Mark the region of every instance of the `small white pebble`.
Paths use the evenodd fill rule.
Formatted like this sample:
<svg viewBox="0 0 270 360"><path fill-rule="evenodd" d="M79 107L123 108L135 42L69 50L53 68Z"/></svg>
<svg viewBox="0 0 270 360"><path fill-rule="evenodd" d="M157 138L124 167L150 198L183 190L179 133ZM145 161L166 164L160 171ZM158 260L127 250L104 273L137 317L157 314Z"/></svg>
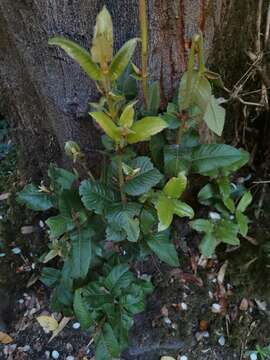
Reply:
<svg viewBox="0 0 270 360"><path fill-rule="evenodd" d="M211 308L213 313L220 313L221 311L221 305L217 303L213 303Z"/></svg>
<svg viewBox="0 0 270 360"><path fill-rule="evenodd" d="M182 302L181 304L181 308L183 311L187 311L188 307L186 303Z"/></svg>
<svg viewBox="0 0 270 360"><path fill-rule="evenodd" d="M19 299L18 302L19 304L23 304L24 303L24 299Z"/></svg>
<svg viewBox="0 0 270 360"><path fill-rule="evenodd" d="M180 356L179 360L188 360L188 357L184 355L182 356Z"/></svg>
<svg viewBox="0 0 270 360"><path fill-rule="evenodd" d="M72 355L68 356L67 355L66 360L75 360L74 356L70 356Z"/></svg>
<svg viewBox="0 0 270 360"><path fill-rule="evenodd" d="M39 226L42 228L44 228L45 225L43 221L41 219L39 222Z"/></svg>
<svg viewBox="0 0 270 360"><path fill-rule="evenodd" d="M45 351L45 355L48 360L50 357L50 351Z"/></svg>
<svg viewBox="0 0 270 360"><path fill-rule="evenodd" d="M81 323L77 322L72 325L73 329L78 330L80 328L80 324Z"/></svg>
<svg viewBox="0 0 270 360"><path fill-rule="evenodd" d="M58 351L54 350L53 350L51 355L54 360L55 358L55 360L59 358L60 355Z"/></svg>
<svg viewBox="0 0 270 360"><path fill-rule="evenodd" d="M209 217L213 220L220 220L221 218L220 214L217 212L209 212Z"/></svg>
<svg viewBox="0 0 270 360"><path fill-rule="evenodd" d="M18 247L16 247L12 249L12 252L17 255L18 254L22 253L21 252L21 249Z"/></svg>
<svg viewBox="0 0 270 360"><path fill-rule="evenodd" d="M7 255L4 253L0 253L0 257L3 257Z"/></svg>
<svg viewBox="0 0 270 360"><path fill-rule="evenodd" d="M226 337L222 336L218 339L218 343L222 346L226 345L225 344L225 338Z"/></svg>
<svg viewBox="0 0 270 360"><path fill-rule="evenodd" d="M169 325L173 322L167 317L164 317L164 323L168 325Z"/></svg>
<svg viewBox="0 0 270 360"><path fill-rule="evenodd" d="M251 353L250 356L250 360L257 360L258 358L256 353Z"/></svg>
<svg viewBox="0 0 270 360"><path fill-rule="evenodd" d="M36 268L36 264L34 263L32 263L31 268L34 270Z"/></svg>

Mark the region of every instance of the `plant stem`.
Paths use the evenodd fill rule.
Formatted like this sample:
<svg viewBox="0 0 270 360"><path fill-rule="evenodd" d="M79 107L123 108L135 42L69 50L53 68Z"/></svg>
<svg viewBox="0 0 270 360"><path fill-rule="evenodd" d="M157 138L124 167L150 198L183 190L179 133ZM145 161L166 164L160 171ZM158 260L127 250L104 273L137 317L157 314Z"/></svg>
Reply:
<svg viewBox="0 0 270 360"><path fill-rule="evenodd" d="M121 197L122 203L126 203L127 202L126 195L124 191L124 183L125 185L124 179L122 167L122 158L121 153L118 152L117 160L118 170L118 176L119 186Z"/></svg>
<svg viewBox="0 0 270 360"><path fill-rule="evenodd" d="M182 125L180 125L177 133L176 140L176 145L180 145L181 140L183 131L183 129Z"/></svg>
<svg viewBox="0 0 270 360"><path fill-rule="evenodd" d="M148 63L148 24L147 17L146 4L146 0L139 0L139 11L140 23L141 39L142 43L141 47L141 51L142 73L142 86L143 90L144 102L147 109L148 103L148 69L147 71Z"/></svg>

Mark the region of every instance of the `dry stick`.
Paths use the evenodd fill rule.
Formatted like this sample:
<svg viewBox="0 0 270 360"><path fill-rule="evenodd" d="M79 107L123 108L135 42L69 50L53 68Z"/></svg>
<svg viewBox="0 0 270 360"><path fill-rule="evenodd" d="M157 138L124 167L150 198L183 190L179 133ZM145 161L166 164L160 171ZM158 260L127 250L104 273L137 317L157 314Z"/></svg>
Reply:
<svg viewBox="0 0 270 360"><path fill-rule="evenodd" d="M261 28L262 10L263 0L259 0L258 4L257 17L256 27L257 29L257 39L255 45L257 55L261 53Z"/></svg>
<svg viewBox="0 0 270 360"><path fill-rule="evenodd" d="M148 73L147 69L148 65L148 24L147 17L146 4L146 0L139 0L139 13L140 23L141 39L142 43L141 47L141 51L142 73L142 83L143 93L145 106L147 109L148 105Z"/></svg>
<svg viewBox="0 0 270 360"><path fill-rule="evenodd" d="M267 48L268 40L269 40L270 26L270 2L268 6L267 16L266 27L264 43L265 48Z"/></svg>

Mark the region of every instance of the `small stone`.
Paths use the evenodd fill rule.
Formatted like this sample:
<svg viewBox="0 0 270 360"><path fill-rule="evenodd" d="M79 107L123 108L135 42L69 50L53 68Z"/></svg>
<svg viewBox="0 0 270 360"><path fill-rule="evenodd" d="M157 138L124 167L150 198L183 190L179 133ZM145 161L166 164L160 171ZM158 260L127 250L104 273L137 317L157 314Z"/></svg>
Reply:
<svg viewBox="0 0 270 360"><path fill-rule="evenodd" d="M164 323L167 325L171 325L172 321L167 317L164 317Z"/></svg>
<svg viewBox="0 0 270 360"><path fill-rule="evenodd" d="M16 247L12 249L12 252L17 255L18 254L22 253L21 252L21 249L18 247Z"/></svg>
<svg viewBox="0 0 270 360"><path fill-rule="evenodd" d="M68 356L67 355L66 360L75 360L74 356L70 356L72 355Z"/></svg>
<svg viewBox="0 0 270 360"><path fill-rule="evenodd" d="M182 302L181 304L181 308L183 311L187 311L188 307L186 303Z"/></svg>
<svg viewBox="0 0 270 360"><path fill-rule="evenodd" d="M220 220L221 218L220 214L216 212L209 212L209 217L213 220Z"/></svg>
<svg viewBox="0 0 270 360"><path fill-rule="evenodd" d="M7 255L4 253L0 253L0 257L5 257Z"/></svg>
<svg viewBox="0 0 270 360"><path fill-rule="evenodd" d="M39 222L39 226L42 228L44 228L45 225L43 221L41 219Z"/></svg>
<svg viewBox="0 0 270 360"><path fill-rule="evenodd" d="M19 304L23 304L24 303L24 299L19 299L18 302Z"/></svg>
<svg viewBox="0 0 270 360"><path fill-rule="evenodd" d="M53 350L51 355L53 359L57 360L58 359L60 355L58 351L54 350Z"/></svg>
<svg viewBox="0 0 270 360"><path fill-rule="evenodd" d="M213 313L220 313L221 311L221 305L217 303L216 303L212 304L212 305L211 309Z"/></svg>
<svg viewBox="0 0 270 360"><path fill-rule="evenodd" d="M77 322L72 325L73 329L78 330L80 328L80 324L81 323Z"/></svg>
<svg viewBox="0 0 270 360"><path fill-rule="evenodd" d="M184 355L182 356L180 356L179 360L188 360L188 357Z"/></svg>
<svg viewBox="0 0 270 360"><path fill-rule="evenodd" d="M71 343L67 343L66 345L66 349L68 352L72 352L73 351L73 347Z"/></svg>
<svg viewBox="0 0 270 360"><path fill-rule="evenodd" d="M196 332L195 336L197 341L199 342L200 341L204 338L208 338L210 336L208 331L205 331L201 332Z"/></svg>
<svg viewBox="0 0 270 360"><path fill-rule="evenodd" d="M222 336L218 339L218 343L222 346L226 345L225 344L225 338L226 337Z"/></svg>
<svg viewBox="0 0 270 360"><path fill-rule="evenodd" d="M257 360L258 358L256 353L251 353L250 356L250 360Z"/></svg>
<svg viewBox="0 0 270 360"><path fill-rule="evenodd" d="M45 351L45 356L48 360L50 357L50 351Z"/></svg>

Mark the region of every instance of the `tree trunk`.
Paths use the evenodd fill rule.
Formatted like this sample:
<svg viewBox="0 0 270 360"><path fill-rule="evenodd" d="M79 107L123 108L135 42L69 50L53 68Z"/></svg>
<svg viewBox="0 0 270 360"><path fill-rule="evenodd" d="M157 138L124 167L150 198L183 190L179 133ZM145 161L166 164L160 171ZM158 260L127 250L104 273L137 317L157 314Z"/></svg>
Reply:
<svg viewBox="0 0 270 360"><path fill-rule="evenodd" d="M79 42L83 46L89 48L96 15L105 3L112 15L115 29L115 48L117 49L129 38L139 36L138 15L138 0L133 0L1 0L0 6L0 94L2 111L12 123L15 135L20 146L22 157L28 162L23 165L33 178L43 176L49 161L66 162L63 152L64 141L71 140L79 141L89 157L91 165L95 165L95 150L99 145L99 137L97 131L87 113L89 100L93 101L97 95L93 85L77 64L68 58L61 50L48 46L48 39L54 35L61 35ZM246 61L244 50L253 44L256 33L256 21L257 1L251 0L242 1L232 0L148 0L150 40L149 47L150 52L149 65L150 80L158 80L160 84L163 108L173 95L180 77L186 67L189 41L194 33L201 29L205 36L206 54L213 66L229 79L232 86L244 70Z"/></svg>

